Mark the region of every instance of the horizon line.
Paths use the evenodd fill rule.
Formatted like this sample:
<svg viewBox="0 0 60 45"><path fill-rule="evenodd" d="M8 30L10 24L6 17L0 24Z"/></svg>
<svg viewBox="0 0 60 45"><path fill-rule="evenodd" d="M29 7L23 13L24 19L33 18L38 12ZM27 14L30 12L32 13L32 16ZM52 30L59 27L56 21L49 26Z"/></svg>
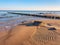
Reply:
<svg viewBox="0 0 60 45"><path fill-rule="evenodd" d="M31 10L31 11L60 11L60 10ZM0 9L0 10L18 10L18 9ZM30 10L24 10L24 11L30 11ZM22 12L23 10L21 10ZM20 9L19 10L20 10Z"/></svg>

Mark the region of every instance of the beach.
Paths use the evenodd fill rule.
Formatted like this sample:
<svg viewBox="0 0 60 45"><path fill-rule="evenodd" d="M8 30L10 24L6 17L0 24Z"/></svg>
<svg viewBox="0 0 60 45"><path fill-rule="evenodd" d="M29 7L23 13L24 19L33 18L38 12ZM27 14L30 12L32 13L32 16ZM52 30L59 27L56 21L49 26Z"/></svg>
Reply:
<svg viewBox="0 0 60 45"><path fill-rule="evenodd" d="M38 29L37 29L37 26L28 26L26 24L21 24L14 27L14 28L11 29L10 31L2 31L2 32L0 32L0 45L60 45L60 28L59 27L60 27L60 20L43 20L38 22L43 22L38 26ZM48 29L54 27L55 29L51 30ZM50 24L51 26L48 25L46 24ZM33 21L32 21L33 22ZM56 30L55 30L56 29Z"/></svg>
<svg viewBox="0 0 60 45"><path fill-rule="evenodd" d="M0 0L0 45L60 45L60 0Z"/></svg>

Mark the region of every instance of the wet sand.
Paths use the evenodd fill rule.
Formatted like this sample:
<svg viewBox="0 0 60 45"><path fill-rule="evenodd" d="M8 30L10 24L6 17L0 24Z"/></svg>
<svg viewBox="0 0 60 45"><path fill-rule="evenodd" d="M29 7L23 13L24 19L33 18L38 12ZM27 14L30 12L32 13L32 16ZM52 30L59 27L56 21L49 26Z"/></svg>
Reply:
<svg viewBox="0 0 60 45"><path fill-rule="evenodd" d="M39 25L37 30L37 26L29 26L23 25L19 25L15 27L9 31L6 31L0 32L0 45L60 45L60 27L59 29L60 25L60 20L44 20L43 19L42 24ZM47 25L48 24L52 25L52 27L57 27L56 30L48 30L48 28L52 28Z"/></svg>

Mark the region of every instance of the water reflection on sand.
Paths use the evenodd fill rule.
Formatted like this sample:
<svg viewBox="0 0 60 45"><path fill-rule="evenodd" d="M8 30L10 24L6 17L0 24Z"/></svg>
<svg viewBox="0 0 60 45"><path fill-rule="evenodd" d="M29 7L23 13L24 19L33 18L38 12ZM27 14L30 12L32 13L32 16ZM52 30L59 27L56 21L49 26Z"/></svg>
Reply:
<svg viewBox="0 0 60 45"><path fill-rule="evenodd" d="M9 29L19 24L23 21L36 20L42 20L44 19L40 18L29 16L20 16L19 14L19 16L11 18L8 18L0 19L0 27L4 27L8 29L9 27ZM2 29L3 28L0 29L1 31Z"/></svg>

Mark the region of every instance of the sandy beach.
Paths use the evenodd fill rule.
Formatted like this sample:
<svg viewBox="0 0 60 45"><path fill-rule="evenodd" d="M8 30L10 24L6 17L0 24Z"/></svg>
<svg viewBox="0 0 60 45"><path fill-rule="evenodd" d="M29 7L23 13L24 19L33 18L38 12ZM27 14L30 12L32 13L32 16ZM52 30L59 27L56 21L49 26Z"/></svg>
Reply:
<svg viewBox="0 0 60 45"><path fill-rule="evenodd" d="M43 20L43 21L39 21L42 22L40 25L38 26L38 29L37 26L28 26L25 24L23 25L22 23L21 25L18 25L9 31L2 31L2 32L0 32L0 45L60 45L60 20L55 20L55 19L54 20ZM52 27L55 28L55 29L52 30L49 30L49 28L52 28ZM55 30L56 29L56 30Z"/></svg>

